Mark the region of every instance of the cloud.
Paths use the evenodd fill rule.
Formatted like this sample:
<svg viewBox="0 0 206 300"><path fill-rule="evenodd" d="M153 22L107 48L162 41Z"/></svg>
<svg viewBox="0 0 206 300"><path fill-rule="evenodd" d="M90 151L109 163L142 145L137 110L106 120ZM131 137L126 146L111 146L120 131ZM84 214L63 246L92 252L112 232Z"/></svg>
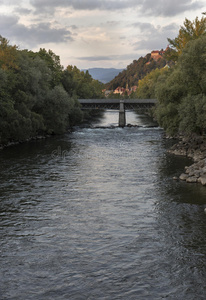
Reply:
<svg viewBox="0 0 206 300"><path fill-rule="evenodd" d="M78 57L79 60L89 61L93 62L98 61L117 61L124 60L133 59L135 55L134 53L126 53L128 54L116 55L100 56L92 56L82 57Z"/></svg>
<svg viewBox="0 0 206 300"><path fill-rule="evenodd" d="M174 23L172 23L162 27L161 26L151 27L152 31L147 31L147 32L146 36L144 31L142 34L139 34L138 41L133 44L134 50L149 49L157 50L161 48L165 48L168 43L167 39L168 37L173 38L177 35L178 30L178 26Z"/></svg>
<svg viewBox="0 0 206 300"><path fill-rule="evenodd" d="M8 0L0 0L0 5L8 5ZM9 6L14 5L15 5L17 4L16 0L10 0L9 2ZM18 3L19 6L22 2L22 0L19 0Z"/></svg>
<svg viewBox="0 0 206 300"><path fill-rule="evenodd" d="M16 16L10 16L4 15L0 15L0 24L1 32L7 30L5 29L9 30L15 28L16 24L17 26L18 21L18 17Z"/></svg>
<svg viewBox="0 0 206 300"><path fill-rule="evenodd" d="M158 35L162 35L162 40L164 37L164 35L172 35L178 32L178 25L174 23L171 23L165 26L156 25L156 26L150 23L138 22L132 24L132 27L136 28L134 29L139 29L139 34L137 34L138 36L143 38L150 39L157 36ZM146 31L146 36L145 34Z"/></svg>
<svg viewBox="0 0 206 300"><path fill-rule="evenodd" d="M154 24L153 26L151 23L137 22L136 22L132 24L132 27L140 29L141 32L147 32L147 33L155 30Z"/></svg>
<svg viewBox="0 0 206 300"><path fill-rule="evenodd" d="M56 8L72 8L75 10L99 10L114 11L130 9L137 9L141 14L157 16L173 16L181 13L187 11L198 10L204 7L203 1L183 0L155 0L157 1L151 0L96 0L30 0L30 4L34 7L37 13L48 13L53 14Z"/></svg>
<svg viewBox="0 0 206 300"><path fill-rule="evenodd" d="M32 10L30 9L25 8L21 7L19 7L15 9L15 13L17 13L21 15L27 15L32 13Z"/></svg>
<svg viewBox="0 0 206 300"><path fill-rule="evenodd" d="M112 60L112 58L108 56L90 56L86 57L78 57L79 60L94 61L105 61Z"/></svg>
<svg viewBox="0 0 206 300"><path fill-rule="evenodd" d="M110 10L114 11L115 10L124 9L136 6L138 5L138 1L132 0L30 0L31 5L35 8L37 12L44 11L48 12L53 10L58 7L70 7L76 10L93 10L97 9L102 10Z"/></svg>
<svg viewBox="0 0 206 300"><path fill-rule="evenodd" d="M144 55L152 50L164 48L167 46L167 38L173 38L178 34L179 26L187 14L194 15L198 9L198 14L205 10L203 0L110 0L8 0L0 0L0 26L1 30L0 34L10 40L12 44L16 44L23 48L33 49L35 52L38 47L48 47L57 51L63 60L67 61L72 59L80 65L117 65L119 61L123 65L128 64L130 60L136 59L139 55Z"/></svg>
<svg viewBox="0 0 206 300"><path fill-rule="evenodd" d="M64 28L53 28L51 23L39 23L39 24L26 27L22 25L21 25L17 28L15 32L15 36L18 37L18 35L21 39L23 35L24 42L25 40L30 46L32 42L33 45L37 44L54 43L59 43L71 41L73 40L72 36L70 31Z"/></svg>
<svg viewBox="0 0 206 300"><path fill-rule="evenodd" d="M73 40L72 33L68 29L64 28L55 28L52 23L46 22L35 24L28 26L22 25L24 24L19 23L19 18L16 16L12 16L0 15L0 22L1 34L7 38L11 39L12 37L18 44L18 41L23 41L24 45L32 47L36 45L48 43L59 43L71 41Z"/></svg>
<svg viewBox="0 0 206 300"><path fill-rule="evenodd" d="M74 30L78 29L78 26L74 25L70 25L69 27Z"/></svg>
<svg viewBox="0 0 206 300"><path fill-rule="evenodd" d="M141 12L149 15L160 16L172 16L180 14L186 11L191 11L198 10L204 7L204 5L203 1L183 0L166 0L168 1L162 0L155 0L157 1L150 0L146 0L140 5L141 9Z"/></svg>

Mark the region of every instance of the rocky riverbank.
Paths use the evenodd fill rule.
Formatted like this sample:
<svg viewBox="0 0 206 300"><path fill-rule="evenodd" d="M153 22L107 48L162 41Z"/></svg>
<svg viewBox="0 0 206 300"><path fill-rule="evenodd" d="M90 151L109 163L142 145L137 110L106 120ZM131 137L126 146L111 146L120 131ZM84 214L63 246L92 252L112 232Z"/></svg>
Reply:
<svg viewBox="0 0 206 300"><path fill-rule="evenodd" d="M170 153L177 155L187 156L193 159L194 163L190 166L186 166L185 168L185 172L180 175L179 179L185 181L189 183L201 183L202 185L206 185L206 137L198 136L194 135L190 137L183 137L179 138L179 142L171 147L168 151ZM174 177L175 181L179 178Z"/></svg>

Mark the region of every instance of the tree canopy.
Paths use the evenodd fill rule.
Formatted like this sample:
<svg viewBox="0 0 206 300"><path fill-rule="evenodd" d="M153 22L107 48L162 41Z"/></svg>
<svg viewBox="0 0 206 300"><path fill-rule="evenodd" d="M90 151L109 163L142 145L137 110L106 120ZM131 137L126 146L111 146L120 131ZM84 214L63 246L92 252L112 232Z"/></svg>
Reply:
<svg viewBox="0 0 206 300"><path fill-rule="evenodd" d="M139 98L146 99L155 98L155 91L156 85L161 75L168 71L168 67L163 67L165 68L157 69L153 70L142 79L138 81L138 87L134 95L135 98Z"/></svg>
<svg viewBox="0 0 206 300"><path fill-rule="evenodd" d="M194 21L191 21L186 18L185 17L184 25L180 27L178 36L176 38L172 39L168 38L170 45L173 49L173 50L170 54L173 59L176 60L181 54L187 43L192 40L199 38L201 36L206 34L206 17L203 16L200 20L197 16Z"/></svg>
<svg viewBox="0 0 206 300"><path fill-rule="evenodd" d="M174 69L164 75L160 81L156 84L156 96L158 100L158 103L155 114L159 123L169 134L173 135L179 132L183 132L188 134L194 132L200 134L204 133L206 129L206 58L206 35L204 34L195 40L191 39L186 45L182 52Z"/></svg>
<svg viewBox="0 0 206 300"><path fill-rule="evenodd" d="M38 53L26 50L19 50L17 46L10 45L8 40L0 36L0 144L5 144L11 141L17 141L29 139L38 135L53 134L59 134L64 132L71 126L82 120L83 116L80 106L77 100L79 98L97 98L102 96L102 84L97 81L92 79L88 72L81 72L77 67L69 66L64 70L60 62L60 58L51 50L40 49Z"/></svg>

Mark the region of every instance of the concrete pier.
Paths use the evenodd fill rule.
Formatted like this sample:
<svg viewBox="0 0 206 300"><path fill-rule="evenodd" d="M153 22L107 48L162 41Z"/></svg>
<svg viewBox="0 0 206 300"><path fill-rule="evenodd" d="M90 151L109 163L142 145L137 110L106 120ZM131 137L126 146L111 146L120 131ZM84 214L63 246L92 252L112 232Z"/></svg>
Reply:
<svg viewBox="0 0 206 300"><path fill-rule="evenodd" d="M124 100L120 100L119 116L119 127L125 127L126 123L126 117L125 113Z"/></svg>

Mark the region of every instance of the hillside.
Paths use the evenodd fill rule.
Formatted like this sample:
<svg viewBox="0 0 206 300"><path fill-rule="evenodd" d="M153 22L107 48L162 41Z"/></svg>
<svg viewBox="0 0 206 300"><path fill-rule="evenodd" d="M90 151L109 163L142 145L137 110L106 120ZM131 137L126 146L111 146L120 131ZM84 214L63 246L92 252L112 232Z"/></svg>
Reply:
<svg viewBox="0 0 206 300"><path fill-rule="evenodd" d="M104 84L110 82L116 76L121 72L123 71L123 69L107 68L91 68L87 69L81 70L84 71L84 72L88 70L89 74L91 75L93 79L98 80Z"/></svg>
<svg viewBox="0 0 206 300"><path fill-rule="evenodd" d="M138 60L134 60L131 64L126 67L128 68L124 70L108 83L106 85L106 89L110 90L114 90L119 86L124 87L124 89L128 83L129 88L130 87L137 85L139 80L143 78L146 74L150 73L153 70L157 68L162 68L167 64L166 60L162 57L161 57L156 60L151 57L151 52L144 57L140 57Z"/></svg>

